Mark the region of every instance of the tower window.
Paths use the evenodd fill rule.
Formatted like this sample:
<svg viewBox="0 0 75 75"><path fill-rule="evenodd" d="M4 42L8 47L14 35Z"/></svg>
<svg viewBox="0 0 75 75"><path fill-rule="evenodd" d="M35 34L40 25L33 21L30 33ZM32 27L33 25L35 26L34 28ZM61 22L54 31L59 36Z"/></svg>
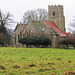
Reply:
<svg viewBox="0 0 75 75"><path fill-rule="evenodd" d="M55 16L55 12L53 10L53 16Z"/></svg>

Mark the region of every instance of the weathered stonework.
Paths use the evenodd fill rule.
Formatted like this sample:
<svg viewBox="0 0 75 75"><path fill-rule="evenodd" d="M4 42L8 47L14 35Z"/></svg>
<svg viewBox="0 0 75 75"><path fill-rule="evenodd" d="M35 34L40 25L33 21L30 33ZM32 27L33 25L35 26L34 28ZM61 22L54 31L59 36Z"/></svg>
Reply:
<svg viewBox="0 0 75 75"><path fill-rule="evenodd" d="M18 42L19 38L30 38L36 36L44 36L49 37L52 41L52 47L55 47L56 45L56 41L59 41L55 39L59 36L58 35L52 28L47 28L46 26L44 31L42 31L43 27L40 22L41 21L33 21L35 22L29 21L31 22L28 22L27 26L26 24L24 28L23 24L18 24L14 32L13 39L13 46L20 47L23 45Z"/></svg>
<svg viewBox="0 0 75 75"><path fill-rule="evenodd" d="M65 18L63 12L63 6L60 5L56 6L50 6L49 4L48 9L48 15L49 21L31 21L30 16L29 19L29 23L28 21L27 25L23 24L20 23L19 25L18 23L14 31L13 38L13 46L22 47L22 46L23 45L18 42L19 38L30 38L36 36L45 36L51 39L52 41L52 47L57 47L58 43L58 40L63 38L67 37L69 33L65 33Z"/></svg>
<svg viewBox="0 0 75 75"><path fill-rule="evenodd" d="M51 21L55 22L58 27L64 32L65 32L65 19L63 11L63 6L61 5L55 6L57 5L53 6L54 5L50 6L49 4L48 9L48 20Z"/></svg>

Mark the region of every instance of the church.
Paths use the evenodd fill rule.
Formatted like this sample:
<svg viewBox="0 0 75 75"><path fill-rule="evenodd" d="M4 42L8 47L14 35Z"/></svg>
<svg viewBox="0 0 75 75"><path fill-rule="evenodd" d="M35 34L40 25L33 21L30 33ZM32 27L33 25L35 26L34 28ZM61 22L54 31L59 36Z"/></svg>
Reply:
<svg viewBox="0 0 75 75"><path fill-rule="evenodd" d="M30 17L29 20L30 21L26 24L17 23L17 25L14 31L13 38L13 46L20 47L22 47L22 45L18 42L19 38L29 38L37 36L44 36L50 38L52 41L52 47L57 47L58 41L60 39L61 39L65 38L69 36L69 33L66 33L65 24L65 19L63 11L63 6L61 5L57 5L59 6L53 5L55 6L51 5L51 7L49 4L48 9L48 21L43 20L37 21L32 21Z"/></svg>

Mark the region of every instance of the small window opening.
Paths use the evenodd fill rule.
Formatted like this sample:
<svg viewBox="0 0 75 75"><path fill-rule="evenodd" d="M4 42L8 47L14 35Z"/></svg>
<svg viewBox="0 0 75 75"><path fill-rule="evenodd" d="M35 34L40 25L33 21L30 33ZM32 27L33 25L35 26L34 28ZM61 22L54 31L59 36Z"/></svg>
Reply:
<svg viewBox="0 0 75 75"><path fill-rule="evenodd" d="M55 16L55 12L53 10L53 16Z"/></svg>

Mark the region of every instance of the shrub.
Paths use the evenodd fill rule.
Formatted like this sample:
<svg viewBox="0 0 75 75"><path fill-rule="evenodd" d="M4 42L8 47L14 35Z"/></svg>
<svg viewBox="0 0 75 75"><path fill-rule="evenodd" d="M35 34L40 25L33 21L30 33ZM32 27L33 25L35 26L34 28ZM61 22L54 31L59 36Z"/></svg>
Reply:
<svg viewBox="0 0 75 75"><path fill-rule="evenodd" d="M43 45L43 47L46 47L44 46L49 47L47 46L52 44L52 42L49 38L41 36L38 37L28 38L23 38L19 39L19 41L18 42L22 44L26 44L27 48L29 45L34 45L36 47L40 47L40 45Z"/></svg>
<svg viewBox="0 0 75 75"><path fill-rule="evenodd" d="M66 48L67 47L68 49L70 45L75 48L75 43L74 39L71 39L71 37L68 37L62 40L59 40L60 45L63 45L63 48ZM66 44L66 47L65 46Z"/></svg>

